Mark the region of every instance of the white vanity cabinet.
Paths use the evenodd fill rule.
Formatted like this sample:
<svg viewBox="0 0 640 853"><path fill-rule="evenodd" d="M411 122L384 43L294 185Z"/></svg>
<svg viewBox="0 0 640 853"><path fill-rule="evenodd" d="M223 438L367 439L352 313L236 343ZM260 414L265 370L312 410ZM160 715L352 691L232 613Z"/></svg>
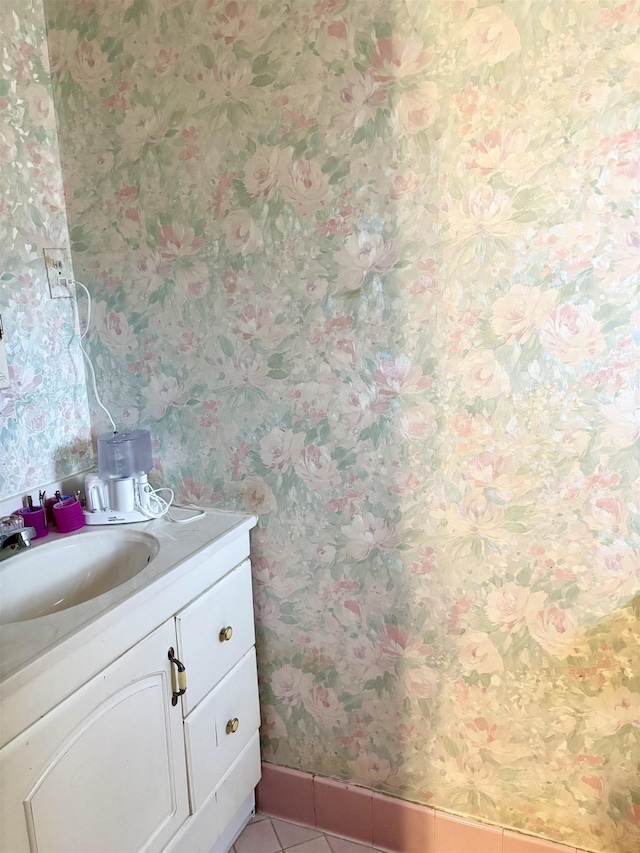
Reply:
<svg viewBox="0 0 640 853"><path fill-rule="evenodd" d="M138 607L115 609L101 634L88 632L85 644L73 647L76 666L67 670L69 677L86 663L82 653L98 641L110 662L57 702L53 697L35 722L27 722L16 736L8 739L0 710L0 818L0 853L133 853L137 851L175 853L225 853L254 809L253 791L260 777L259 713L248 528L254 523L245 522L240 536L223 538L212 554L200 551L184 571L176 570L170 583L167 575L152 595L153 585L144 591ZM41 691L65 689L55 679L61 673L54 667L42 677ZM123 619L133 619L138 637L123 648ZM169 658L175 657L185 666L186 692L178 696L178 665ZM22 679L23 690L35 693L34 680ZM154 623L154 613L164 618Z"/></svg>
<svg viewBox="0 0 640 853"><path fill-rule="evenodd" d="M42 718L0 751L0 777L2 781L1 848L3 852L34 851L69 853L112 853L138 850L161 851L189 815L184 746L180 711L171 707L172 679L167 651L175 642L175 628L171 619Z"/></svg>

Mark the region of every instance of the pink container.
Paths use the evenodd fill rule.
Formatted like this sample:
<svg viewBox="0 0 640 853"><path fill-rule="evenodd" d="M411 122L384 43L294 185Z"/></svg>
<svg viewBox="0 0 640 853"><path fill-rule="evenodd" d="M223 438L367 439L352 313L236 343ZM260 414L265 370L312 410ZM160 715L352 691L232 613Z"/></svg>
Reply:
<svg viewBox="0 0 640 853"><path fill-rule="evenodd" d="M34 528L36 532L34 538L42 538L48 535L49 531L44 508L40 506L28 507L20 508L15 512L23 517L25 527L30 526Z"/></svg>
<svg viewBox="0 0 640 853"><path fill-rule="evenodd" d="M53 513L56 525L60 533L66 533L74 531L79 529L85 525L85 520L81 502L75 497L68 497L61 500L53 505Z"/></svg>

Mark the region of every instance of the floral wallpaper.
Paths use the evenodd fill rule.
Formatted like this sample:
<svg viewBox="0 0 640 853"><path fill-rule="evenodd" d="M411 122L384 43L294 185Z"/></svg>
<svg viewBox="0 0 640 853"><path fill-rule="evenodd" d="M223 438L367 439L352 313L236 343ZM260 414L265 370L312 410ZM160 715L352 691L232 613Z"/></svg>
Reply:
<svg viewBox="0 0 640 853"><path fill-rule="evenodd" d="M37 0L21 2L18 10L13 0L0 0L0 243L0 303L9 372L9 388L0 390L0 498L7 498L91 466L90 417L72 300L50 298L42 248L69 247L55 116L51 90L43 6Z"/></svg>
<svg viewBox="0 0 640 853"><path fill-rule="evenodd" d="M150 427L155 441L155 479L176 489L181 500L248 508L261 516L253 543L265 759L592 850L630 852L640 849L640 678L638 607L640 601L638 203L640 169L638 4L616 0L228 0L46 0L49 52L61 133L62 164L75 272L95 294L90 342L102 394L120 425Z"/></svg>

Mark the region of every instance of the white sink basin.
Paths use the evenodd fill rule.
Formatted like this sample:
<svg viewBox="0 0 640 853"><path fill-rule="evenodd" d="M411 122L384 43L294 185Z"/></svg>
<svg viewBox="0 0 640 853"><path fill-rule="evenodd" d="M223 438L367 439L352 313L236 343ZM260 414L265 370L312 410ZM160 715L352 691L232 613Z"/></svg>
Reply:
<svg viewBox="0 0 640 853"><path fill-rule="evenodd" d="M0 624L22 622L61 611L90 600L126 582L145 568L158 553L159 543L156 537L143 532L111 528L104 531L89 531L39 544L12 556L0 563Z"/></svg>

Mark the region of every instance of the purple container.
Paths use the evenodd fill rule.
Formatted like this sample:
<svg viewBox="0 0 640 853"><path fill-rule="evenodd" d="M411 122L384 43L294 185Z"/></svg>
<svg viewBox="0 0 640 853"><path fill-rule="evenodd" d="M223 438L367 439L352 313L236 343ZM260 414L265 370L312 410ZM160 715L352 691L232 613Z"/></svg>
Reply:
<svg viewBox="0 0 640 853"><path fill-rule="evenodd" d="M45 511L43 507L39 506L28 507L20 508L14 513L23 516L25 527L30 526L34 528L36 532L34 538L42 538L48 535L49 531Z"/></svg>
<svg viewBox="0 0 640 853"><path fill-rule="evenodd" d="M64 533L72 532L79 529L85 525L85 520L81 502L74 496L65 498L53 504L53 514L58 531Z"/></svg>
<svg viewBox="0 0 640 853"><path fill-rule="evenodd" d="M58 495L57 497L49 498L44 501L44 505L46 513L47 523L50 528L56 526L56 521L53 510L53 506L58 502L68 500L73 498L73 495Z"/></svg>

